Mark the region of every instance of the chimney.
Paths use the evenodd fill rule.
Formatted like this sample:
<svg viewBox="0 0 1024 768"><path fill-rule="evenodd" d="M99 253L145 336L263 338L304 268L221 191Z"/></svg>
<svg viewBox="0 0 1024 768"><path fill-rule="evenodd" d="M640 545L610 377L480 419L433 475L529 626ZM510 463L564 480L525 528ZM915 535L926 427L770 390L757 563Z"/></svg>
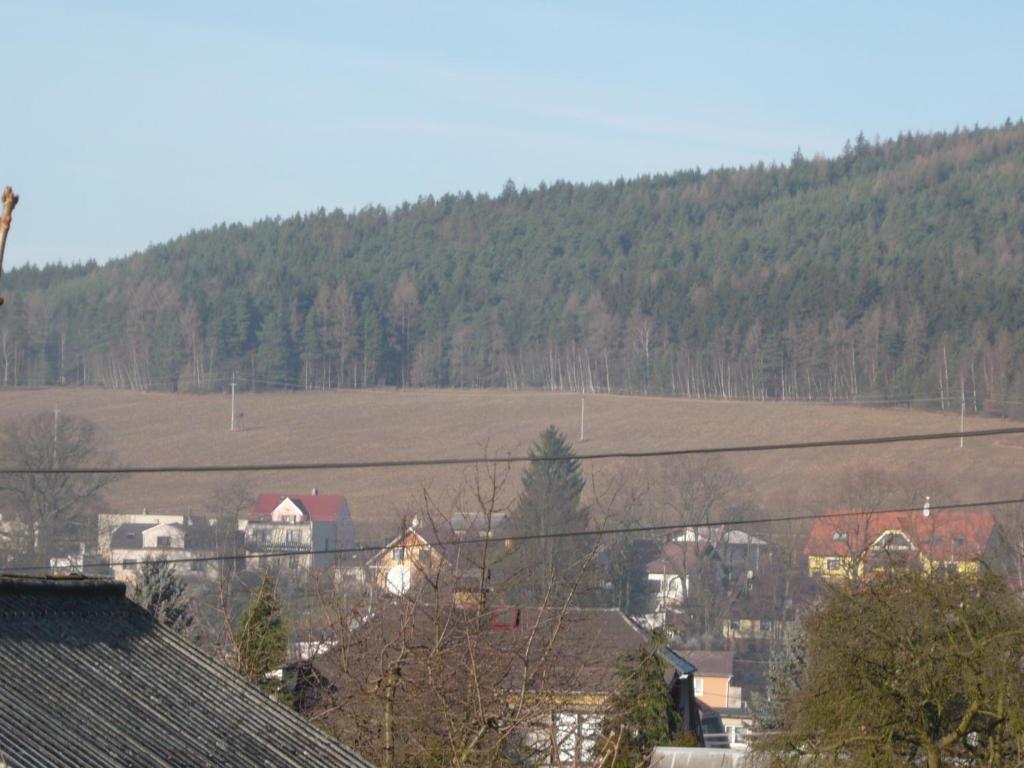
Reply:
<svg viewBox="0 0 1024 768"><path fill-rule="evenodd" d="M315 487L313 487L311 491L311 495L313 496L317 496L318 494L318 489Z"/></svg>
<svg viewBox="0 0 1024 768"><path fill-rule="evenodd" d="M922 512L924 517L929 517L931 513L930 510L930 496L926 496L926 497Z"/></svg>

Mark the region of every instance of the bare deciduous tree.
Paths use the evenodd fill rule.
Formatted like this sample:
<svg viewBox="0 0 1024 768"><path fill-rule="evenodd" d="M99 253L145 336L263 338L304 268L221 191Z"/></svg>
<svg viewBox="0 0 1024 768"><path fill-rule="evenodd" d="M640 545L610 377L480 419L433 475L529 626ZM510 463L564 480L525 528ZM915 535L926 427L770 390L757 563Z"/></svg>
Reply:
<svg viewBox="0 0 1024 768"><path fill-rule="evenodd" d="M5 509L4 520L10 522L11 555L27 565L46 565L50 557L76 551L83 543L95 541L96 512L103 506L102 492L117 476L112 474L42 474L27 472L0 476L0 496ZM113 465L113 454L104 447L95 424L87 419L61 414L55 411L9 420L0 427L0 454L5 465L30 470L54 470L85 467L106 468Z"/></svg>

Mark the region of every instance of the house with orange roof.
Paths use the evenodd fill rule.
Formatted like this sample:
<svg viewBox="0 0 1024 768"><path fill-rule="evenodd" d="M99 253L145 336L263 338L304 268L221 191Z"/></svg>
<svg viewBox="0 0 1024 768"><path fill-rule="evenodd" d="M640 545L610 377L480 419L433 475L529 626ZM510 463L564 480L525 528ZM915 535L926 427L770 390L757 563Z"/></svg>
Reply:
<svg viewBox="0 0 1024 768"><path fill-rule="evenodd" d="M863 575L874 570L895 565L923 568L927 571L943 568L964 572L976 570L980 561L996 555L1000 539L995 519L987 510L931 510L927 502L922 510L910 512L859 512L855 510L835 510L815 521L804 549L809 575L830 579Z"/></svg>

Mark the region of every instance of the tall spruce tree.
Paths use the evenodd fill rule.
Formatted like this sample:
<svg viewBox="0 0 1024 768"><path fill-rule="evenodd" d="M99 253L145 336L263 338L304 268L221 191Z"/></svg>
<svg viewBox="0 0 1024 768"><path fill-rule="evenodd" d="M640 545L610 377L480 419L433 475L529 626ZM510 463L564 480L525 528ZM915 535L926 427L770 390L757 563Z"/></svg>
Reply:
<svg viewBox="0 0 1024 768"><path fill-rule="evenodd" d="M193 617L185 583L176 575L172 566L165 558L142 561L139 578L133 583L128 591L128 597L146 610L161 624L175 631L184 632L192 625Z"/></svg>
<svg viewBox="0 0 1024 768"><path fill-rule="evenodd" d="M273 580L265 573L258 587L251 597L248 607L241 617L235 636L238 671L252 683L273 694L280 690L276 680L268 680L267 674L285 663L287 647L287 630Z"/></svg>
<svg viewBox="0 0 1024 768"><path fill-rule="evenodd" d="M517 532L523 535L561 533L585 530L589 522L589 509L580 502L585 483L579 461L565 435L552 425L545 430L529 451L530 462L522 474L522 490L515 513L515 525ZM526 599L536 603L542 600L553 578L555 584L555 594L560 596L577 573L588 551L587 539L578 537L540 539L523 542L518 550Z"/></svg>

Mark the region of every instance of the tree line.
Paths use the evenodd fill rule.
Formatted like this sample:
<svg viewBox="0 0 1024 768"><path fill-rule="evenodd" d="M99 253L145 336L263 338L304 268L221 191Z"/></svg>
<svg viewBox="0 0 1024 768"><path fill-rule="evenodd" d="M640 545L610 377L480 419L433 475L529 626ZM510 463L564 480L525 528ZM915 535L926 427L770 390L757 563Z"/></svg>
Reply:
<svg viewBox="0 0 1024 768"><path fill-rule="evenodd" d="M6 386L81 385L188 391L220 390L231 377L252 388L320 388L398 386L546 388L752 399L898 400L1016 413L1024 399L1024 154L1024 121L1001 126L869 141L861 135L834 158L794 156L788 164L665 174L594 184L555 183L524 190L509 181L500 195L447 194L396 207L313 213L196 231L105 265L22 267L7 276L9 298L0 318L0 384Z"/></svg>

